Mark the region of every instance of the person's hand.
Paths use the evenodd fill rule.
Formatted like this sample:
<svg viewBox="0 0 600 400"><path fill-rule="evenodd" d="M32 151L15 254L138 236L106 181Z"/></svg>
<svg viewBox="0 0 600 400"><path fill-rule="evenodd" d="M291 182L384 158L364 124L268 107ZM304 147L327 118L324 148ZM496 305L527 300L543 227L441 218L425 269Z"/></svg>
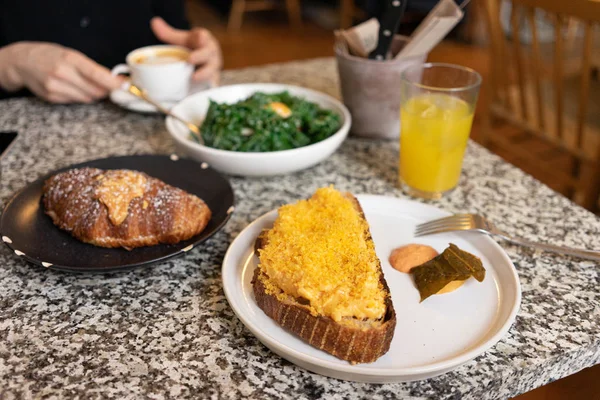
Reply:
<svg viewBox="0 0 600 400"><path fill-rule="evenodd" d="M113 76L108 69L98 64L80 52L56 44L43 42L18 42L0 49L0 85L11 92L26 87L36 95L50 102L57 103L72 103L76 102L89 103L106 96L110 90L119 88L122 82L121 78Z"/></svg>
<svg viewBox="0 0 600 400"><path fill-rule="evenodd" d="M167 24L161 17L156 17L151 20L151 28L158 39L168 44L183 46L192 50L189 58L189 62L197 66L193 79L197 81L210 81L214 84L218 84L222 63L222 53L218 42L214 36L207 30L203 28L194 28L191 30L182 30L176 29Z"/></svg>

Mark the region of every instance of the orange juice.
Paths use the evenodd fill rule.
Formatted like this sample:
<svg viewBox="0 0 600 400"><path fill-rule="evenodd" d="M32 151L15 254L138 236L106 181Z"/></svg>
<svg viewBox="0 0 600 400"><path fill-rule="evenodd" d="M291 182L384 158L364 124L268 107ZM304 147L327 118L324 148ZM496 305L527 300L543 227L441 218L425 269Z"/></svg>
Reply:
<svg viewBox="0 0 600 400"><path fill-rule="evenodd" d="M419 191L434 194L440 194L453 188L457 185L461 171L463 157L473 121L474 110L469 104L460 98L444 94L424 94L411 98L401 105L400 168L400 179L408 186Z"/></svg>

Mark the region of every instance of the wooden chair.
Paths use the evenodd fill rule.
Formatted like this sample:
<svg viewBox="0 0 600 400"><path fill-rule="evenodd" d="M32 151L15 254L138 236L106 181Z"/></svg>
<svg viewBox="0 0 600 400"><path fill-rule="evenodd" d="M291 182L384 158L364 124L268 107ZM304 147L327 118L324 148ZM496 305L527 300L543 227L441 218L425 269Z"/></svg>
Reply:
<svg viewBox="0 0 600 400"><path fill-rule="evenodd" d="M231 32L236 32L240 30L242 25L243 15L245 12L269 10L280 8L282 4L278 1L264 0L233 0L229 16L228 29ZM292 26L296 29L302 28L302 22L300 0L287 0L285 1L289 19Z"/></svg>
<svg viewBox="0 0 600 400"><path fill-rule="evenodd" d="M347 29L353 26L354 18L355 18L356 8L353 0L340 0L340 29Z"/></svg>
<svg viewBox="0 0 600 400"><path fill-rule="evenodd" d="M366 18L367 14L361 9L355 5L355 0L340 0L340 29L347 29L353 26L356 19L362 19Z"/></svg>
<svg viewBox="0 0 600 400"><path fill-rule="evenodd" d="M501 0L484 0L491 44L490 103L486 110L483 121L482 142L493 150L521 158L519 166L536 176L533 171L541 171L559 184L550 185L590 210L598 210L600 191L600 84L592 78L593 27L600 22L600 2L587 0L512 0L510 16L511 28L511 40L507 40L500 21ZM540 43L536 19L543 15L553 21L554 39L549 43ZM583 29L581 50L572 44L568 49L566 44L573 41L572 21L576 21ZM521 36L523 29L530 30L530 43L522 43ZM551 54L545 60L540 49L544 46L553 48ZM565 54L579 50L574 64ZM504 125L499 128L492 129L492 123L501 121Z"/></svg>

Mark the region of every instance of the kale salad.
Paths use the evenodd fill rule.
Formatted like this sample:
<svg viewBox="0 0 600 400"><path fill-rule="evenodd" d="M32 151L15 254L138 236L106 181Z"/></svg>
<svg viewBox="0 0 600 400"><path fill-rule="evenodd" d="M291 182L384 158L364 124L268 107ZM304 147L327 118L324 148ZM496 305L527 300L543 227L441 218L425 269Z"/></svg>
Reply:
<svg viewBox="0 0 600 400"><path fill-rule="evenodd" d="M201 127L201 133L206 145L218 149L245 152L267 152L293 149L319 142L331 136L341 128L341 117L332 110L324 109L316 104L290 94L286 91L278 93L267 93L258 92L246 99L233 104L220 104L211 100L206 117Z"/></svg>

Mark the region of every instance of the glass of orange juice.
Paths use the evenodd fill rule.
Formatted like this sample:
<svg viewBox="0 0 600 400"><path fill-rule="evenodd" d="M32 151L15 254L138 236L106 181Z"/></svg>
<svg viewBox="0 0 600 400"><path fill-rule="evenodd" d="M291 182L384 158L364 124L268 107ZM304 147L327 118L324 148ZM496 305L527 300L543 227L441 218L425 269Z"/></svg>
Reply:
<svg viewBox="0 0 600 400"><path fill-rule="evenodd" d="M430 199L438 199L457 186L461 171L463 158L470 132L482 77L474 70L457 65L438 63L427 63L409 67L401 74L401 98L400 117L401 123L399 177L404 190L412 196Z"/></svg>

